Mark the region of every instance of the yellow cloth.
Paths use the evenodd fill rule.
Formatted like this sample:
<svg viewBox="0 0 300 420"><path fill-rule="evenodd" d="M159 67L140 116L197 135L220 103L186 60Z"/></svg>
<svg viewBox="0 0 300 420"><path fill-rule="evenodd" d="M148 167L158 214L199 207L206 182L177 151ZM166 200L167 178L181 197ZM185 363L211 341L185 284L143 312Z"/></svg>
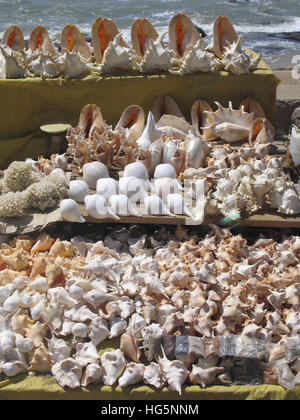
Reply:
<svg viewBox="0 0 300 420"><path fill-rule="evenodd" d="M102 385L92 385L87 388L81 388L73 390L64 389L57 384L53 376L49 375L26 376L28 374L22 374L13 378L0 381L0 400L19 399L27 400L32 399L36 400L39 399L98 400L141 400L145 399L150 400L183 400L187 399L192 400L228 400L232 399L237 400L255 400L259 399L274 400L292 399L300 400L300 385L293 392L285 389L280 386L267 385L253 386L215 386L203 389L199 386L184 386L181 397L177 392L170 392L166 387L162 390L158 391L148 386L142 386L138 385L128 387L123 390L118 386L111 387ZM112 340L101 343L98 348L98 352L100 356L106 351L111 351L119 347L121 339L117 338Z"/></svg>
<svg viewBox="0 0 300 420"><path fill-rule="evenodd" d="M110 124L115 125L126 107L132 104L142 105L146 113L150 110L156 97L162 94L169 94L173 96L187 119L190 120L191 107L194 101L201 98L212 104L215 100L227 107L229 99L233 102L233 106L237 108L243 99L249 96L254 97L262 106L270 120L275 124L276 120L276 89L280 80L275 76L265 62L261 61L256 71L252 74L237 76L227 72L199 73L180 77L167 73L149 76L137 74L129 76L101 77L95 74L76 80L31 78L11 80L0 80L0 168L5 168L13 160L20 160L24 156L23 143L31 143L30 138L23 137L37 131L42 124L62 122L76 125L82 108L89 103L94 103L100 106L105 120ZM27 157L37 158L41 149L45 149L46 137L38 149L36 141L32 147L26 147Z"/></svg>

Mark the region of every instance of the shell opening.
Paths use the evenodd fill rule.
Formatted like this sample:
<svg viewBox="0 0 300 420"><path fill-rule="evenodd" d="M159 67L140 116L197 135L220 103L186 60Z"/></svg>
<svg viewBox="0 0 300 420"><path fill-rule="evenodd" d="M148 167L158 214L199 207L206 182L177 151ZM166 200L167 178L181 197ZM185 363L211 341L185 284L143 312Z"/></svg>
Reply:
<svg viewBox="0 0 300 420"><path fill-rule="evenodd" d="M177 37L176 38L176 44L177 50L180 56L184 55L183 54L183 33L183 27L181 18L179 18L176 23L176 24L175 28Z"/></svg>
<svg viewBox="0 0 300 420"><path fill-rule="evenodd" d="M106 35L104 27L104 23L102 22L98 27L98 32L100 44L101 53L103 57L103 55L107 47L107 42Z"/></svg>
<svg viewBox="0 0 300 420"><path fill-rule="evenodd" d="M68 51L72 52L74 48L74 41L72 33L72 29L70 28L67 35L67 47Z"/></svg>
<svg viewBox="0 0 300 420"><path fill-rule="evenodd" d="M11 48L13 43L15 39L16 33L16 29L13 29L9 36L7 41L7 45Z"/></svg>

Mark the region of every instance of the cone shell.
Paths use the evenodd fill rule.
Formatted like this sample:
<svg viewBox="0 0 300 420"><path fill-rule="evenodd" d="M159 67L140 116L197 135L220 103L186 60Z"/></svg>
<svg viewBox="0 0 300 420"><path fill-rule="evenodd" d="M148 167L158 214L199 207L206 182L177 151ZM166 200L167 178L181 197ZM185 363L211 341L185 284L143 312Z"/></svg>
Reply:
<svg viewBox="0 0 300 420"><path fill-rule="evenodd" d="M84 59L89 60L92 54L90 48L88 44L79 30L75 25L67 24L63 29L61 33L61 45L62 51L76 52L80 54Z"/></svg>
<svg viewBox="0 0 300 420"><path fill-rule="evenodd" d="M11 48L11 49L16 51L23 50L25 47L24 36L22 30L16 25L14 25L10 27L4 32L2 39L2 45L6 45Z"/></svg>
<svg viewBox="0 0 300 420"><path fill-rule="evenodd" d="M92 43L94 50L94 55L97 63L102 63L103 56L106 49L111 41L113 41L116 35L120 33L116 25L111 19L107 18L98 17L94 23L92 27ZM126 47L127 45L121 37L120 44L121 46Z"/></svg>
<svg viewBox="0 0 300 420"><path fill-rule="evenodd" d="M147 19L143 18L139 18L134 21L131 30L131 36L132 46L139 56L144 56L146 50L150 40L155 40L158 38L158 34L153 26Z"/></svg>
<svg viewBox="0 0 300 420"><path fill-rule="evenodd" d="M49 54L54 57L58 55L57 51L54 47L51 41L47 30L44 26L38 25L32 31L30 35L29 44L29 48L33 51L34 51L41 48L44 54L48 53Z"/></svg>
<svg viewBox="0 0 300 420"><path fill-rule="evenodd" d="M169 26L169 47L175 52L178 57L184 57L187 52L188 52L190 47L194 45L202 37L189 17L183 13L177 13L171 20Z"/></svg>

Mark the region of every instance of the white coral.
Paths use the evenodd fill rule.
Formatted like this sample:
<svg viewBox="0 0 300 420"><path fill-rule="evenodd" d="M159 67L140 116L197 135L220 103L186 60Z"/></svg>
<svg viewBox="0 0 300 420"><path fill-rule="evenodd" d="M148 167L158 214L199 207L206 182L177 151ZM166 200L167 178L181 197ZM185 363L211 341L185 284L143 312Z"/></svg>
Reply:
<svg viewBox="0 0 300 420"><path fill-rule="evenodd" d="M0 218L13 217L19 217L25 214L28 207L28 199L25 192L8 192L0 197Z"/></svg>
<svg viewBox="0 0 300 420"><path fill-rule="evenodd" d="M4 173L4 183L7 190L12 192L23 191L30 185L31 185L32 181L31 177L32 171L31 165L24 162L16 161L11 163Z"/></svg>

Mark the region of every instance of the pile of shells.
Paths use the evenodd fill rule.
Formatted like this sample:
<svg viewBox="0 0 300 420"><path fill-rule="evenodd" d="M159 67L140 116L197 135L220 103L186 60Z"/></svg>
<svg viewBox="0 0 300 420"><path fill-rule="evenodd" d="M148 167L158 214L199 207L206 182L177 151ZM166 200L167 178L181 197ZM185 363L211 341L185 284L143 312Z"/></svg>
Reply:
<svg viewBox="0 0 300 420"><path fill-rule="evenodd" d="M212 44L206 48L200 33L189 17L183 13L179 13L172 17L169 26L169 41L168 46L163 40L167 33L158 34L154 27L147 19L139 18L134 21L131 28L131 45L127 44L113 21L107 18L98 17L94 23L91 30L92 46L88 43L75 25L66 25L61 32L61 52L52 44L47 29L40 25L32 30L29 40L29 49L25 49L24 35L18 25L13 25L6 30L3 36L0 57L0 78L21 78L28 77L56 78L61 76L69 79L81 77L93 72L108 75L120 74L133 71L150 74L161 72L168 72L181 76L192 73L225 70L237 75L248 73L255 70L261 59L261 54L252 59L241 47L242 39L238 37L229 19L224 16L219 16L214 23Z"/></svg>
<svg viewBox="0 0 300 420"><path fill-rule="evenodd" d="M165 386L181 393L183 384L191 383L205 387L215 384L279 384L291 390L299 381L300 340L299 336L300 268L300 237L285 237L280 243L262 236L251 246L241 235L235 236L228 231L215 228L202 240L196 236L190 237L184 229L177 229L174 235L163 229L151 235L141 234L137 227L117 228L101 241L95 242L78 236L68 241L54 239L43 233L35 240L22 236L0 246L0 372L10 378L21 372L50 372L61 386L72 388L98 383L112 386L117 383L122 387L143 382L157 389ZM120 336L120 346L113 351L105 351L100 357L98 353L99 345Z"/></svg>

